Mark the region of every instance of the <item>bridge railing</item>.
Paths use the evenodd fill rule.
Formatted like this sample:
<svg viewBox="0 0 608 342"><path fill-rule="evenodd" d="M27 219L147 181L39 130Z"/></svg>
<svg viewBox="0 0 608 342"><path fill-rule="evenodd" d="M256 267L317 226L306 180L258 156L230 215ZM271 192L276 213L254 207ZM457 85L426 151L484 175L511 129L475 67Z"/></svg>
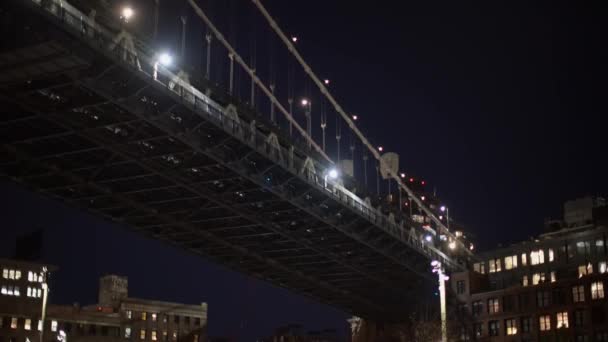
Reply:
<svg viewBox="0 0 608 342"><path fill-rule="evenodd" d="M462 267L441 251L421 239L422 231L408 222L409 229L372 206L344 187L340 182L327 177L326 171L317 172L316 170L327 170L327 165L308 157L305 153L283 145L271 143L269 136L258 130L255 125L245 123L232 115L226 109L206 95L160 64L157 56L151 56L149 52L140 51L134 46L147 46L143 44L133 44L129 46L119 39L120 34L124 37L125 32L117 34L103 27L64 0L25 0L57 20L74 34L78 35L90 45L113 58L140 75L151 80L158 86L166 89L172 97L177 97L183 104L208 121L213 122L230 134L283 166L302 179L342 204L351 208L367 220L410 247L431 259L441 261L446 268L457 269ZM313 167L306 167L312 161Z"/></svg>

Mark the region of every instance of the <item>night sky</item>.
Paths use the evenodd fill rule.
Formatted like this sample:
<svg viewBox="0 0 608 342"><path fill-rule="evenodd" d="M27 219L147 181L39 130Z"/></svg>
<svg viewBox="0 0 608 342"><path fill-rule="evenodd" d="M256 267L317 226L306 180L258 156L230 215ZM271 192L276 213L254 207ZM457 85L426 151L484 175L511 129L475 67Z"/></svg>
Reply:
<svg viewBox="0 0 608 342"><path fill-rule="evenodd" d="M318 74L331 80L331 90L348 111L359 114L362 130L376 143L400 154L402 170L422 176L449 205L451 217L465 225L483 250L540 234L544 217L559 217L563 201L587 195L608 195L605 116L608 112L606 101L606 13L597 2L572 2L568 5L532 6L501 5L494 2L474 3L444 1L269 1L264 3L288 33L299 36L298 48ZM346 332L345 314L237 274L175 249L140 237L100 219L33 194L12 183L0 183L2 223L1 227L0 256L11 256L14 237L37 228L46 228L44 259L62 268L54 275L55 289L50 300L57 303L93 303L96 299L97 277L108 272L129 275L131 296L192 303L209 302L210 335L237 336L243 341L270 334L277 325L296 322L310 329L334 328ZM175 19L186 8L182 3L163 12L165 23Z"/></svg>

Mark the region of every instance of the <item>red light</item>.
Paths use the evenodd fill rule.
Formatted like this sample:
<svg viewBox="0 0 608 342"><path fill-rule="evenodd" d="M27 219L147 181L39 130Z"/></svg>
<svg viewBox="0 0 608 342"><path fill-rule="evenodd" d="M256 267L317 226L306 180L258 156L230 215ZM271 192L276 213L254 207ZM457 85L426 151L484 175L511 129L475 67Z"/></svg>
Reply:
<svg viewBox="0 0 608 342"><path fill-rule="evenodd" d="M412 178L410 178L409 181L412 182L415 180Z"/></svg>
<svg viewBox="0 0 608 342"><path fill-rule="evenodd" d="M425 181L421 181L421 185L425 185Z"/></svg>

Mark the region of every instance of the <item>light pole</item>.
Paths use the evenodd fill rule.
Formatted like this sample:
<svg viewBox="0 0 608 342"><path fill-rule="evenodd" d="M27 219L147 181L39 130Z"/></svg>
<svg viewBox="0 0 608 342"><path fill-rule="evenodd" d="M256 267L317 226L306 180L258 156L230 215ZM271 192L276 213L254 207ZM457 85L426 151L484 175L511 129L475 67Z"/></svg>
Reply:
<svg viewBox="0 0 608 342"><path fill-rule="evenodd" d="M305 109L305 114L307 125L308 142L308 146L311 147L312 133L311 113L312 107L312 101L311 101L307 99L302 99L301 103L302 105Z"/></svg>
<svg viewBox="0 0 608 342"><path fill-rule="evenodd" d="M154 71L153 76L154 80L158 80L158 70L159 66L163 66L167 67L171 65L173 59L171 55L165 52L166 53L161 53L157 59L154 64Z"/></svg>
<svg viewBox="0 0 608 342"><path fill-rule="evenodd" d="M449 280L449 276L445 275L443 267L440 261L435 260L430 263L433 268L432 272L437 273L439 282L440 302L441 324L441 342L447 342L447 322L446 299L446 292L445 281Z"/></svg>
<svg viewBox="0 0 608 342"><path fill-rule="evenodd" d="M449 217L449 208L445 206L441 206L440 208L441 212L446 212L446 216L447 224L446 226L449 231L450 220Z"/></svg>
<svg viewBox="0 0 608 342"><path fill-rule="evenodd" d="M49 288L48 285L48 270L46 266L43 266L42 271L43 282L42 285L43 295L42 299L41 318L41 323L42 327L40 330L40 342L44 342L44 321L45 323L47 305Z"/></svg>

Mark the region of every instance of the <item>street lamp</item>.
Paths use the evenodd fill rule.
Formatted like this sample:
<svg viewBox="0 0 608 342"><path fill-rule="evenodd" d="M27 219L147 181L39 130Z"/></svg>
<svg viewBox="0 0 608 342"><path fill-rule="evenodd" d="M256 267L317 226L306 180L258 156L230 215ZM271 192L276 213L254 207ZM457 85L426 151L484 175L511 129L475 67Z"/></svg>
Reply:
<svg viewBox="0 0 608 342"><path fill-rule="evenodd" d="M432 272L437 274L439 283L440 299L441 321L441 342L447 342L447 321L446 298L446 292L445 281L449 280L449 276L445 275L443 267L441 262L434 260L430 263L433 268Z"/></svg>
<svg viewBox="0 0 608 342"><path fill-rule="evenodd" d="M446 226L449 231L450 220L449 217L449 208L445 206L441 206L440 209L441 212L446 212L446 216L447 224Z"/></svg>
<svg viewBox="0 0 608 342"><path fill-rule="evenodd" d="M339 173L337 169L333 168L328 172L329 177L332 179L337 179L339 175Z"/></svg>
<svg viewBox="0 0 608 342"><path fill-rule="evenodd" d="M325 79L324 82L325 85L329 85L330 84L330 80L329 79Z"/></svg>
<svg viewBox="0 0 608 342"><path fill-rule="evenodd" d="M121 12L121 19L122 19L126 22L127 22L133 17L135 13L133 9L132 8L127 6L128 7L124 7Z"/></svg>
<svg viewBox="0 0 608 342"><path fill-rule="evenodd" d="M162 66L167 67L171 65L173 61L173 57L168 53L164 52L159 55L154 64L154 69L153 76L154 80L158 80L158 70L159 66Z"/></svg>

